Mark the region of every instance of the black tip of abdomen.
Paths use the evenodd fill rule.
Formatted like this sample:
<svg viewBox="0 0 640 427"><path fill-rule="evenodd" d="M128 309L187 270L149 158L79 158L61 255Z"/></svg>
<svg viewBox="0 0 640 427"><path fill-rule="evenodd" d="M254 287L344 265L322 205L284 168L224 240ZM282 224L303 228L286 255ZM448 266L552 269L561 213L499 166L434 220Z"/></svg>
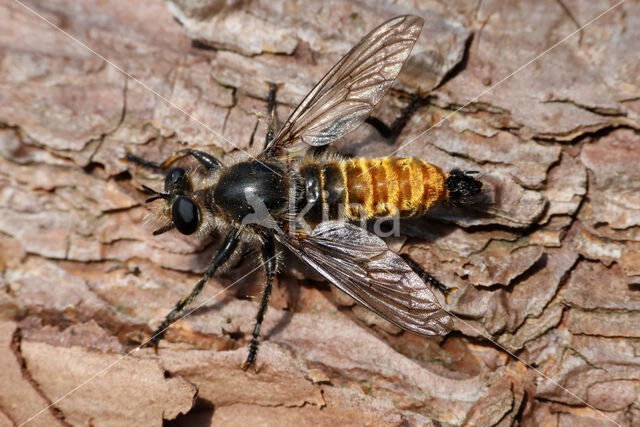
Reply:
<svg viewBox="0 0 640 427"><path fill-rule="evenodd" d="M482 182L474 178L472 175L478 172L473 171L462 171L454 168L449 174L445 182L449 197L449 202L457 205L472 204L477 200L477 196L481 194L482 190Z"/></svg>

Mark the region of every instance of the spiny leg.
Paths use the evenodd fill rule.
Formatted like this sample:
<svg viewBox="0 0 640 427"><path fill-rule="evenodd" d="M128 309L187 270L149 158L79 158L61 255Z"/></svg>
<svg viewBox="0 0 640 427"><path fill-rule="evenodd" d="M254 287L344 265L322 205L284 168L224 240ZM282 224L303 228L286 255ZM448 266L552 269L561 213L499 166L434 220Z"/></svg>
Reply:
<svg viewBox="0 0 640 427"><path fill-rule="evenodd" d="M161 167L167 168L176 161L182 158L187 156L191 156L195 158L202 166L209 170L216 170L220 168L221 164L216 158L204 152L198 150L188 149L182 149L175 152L161 164Z"/></svg>
<svg viewBox="0 0 640 427"><path fill-rule="evenodd" d="M127 160L140 166L148 170L158 173L162 173L164 170L161 165L155 162L147 160L141 157L137 156L130 152L127 152L126 157Z"/></svg>
<svg viewBox="0 0 640 427"><path fill-rule="evenodd" d="M276 272L277 264L275 244L273 236L268 236L265 241L262 248L262 256L265 267L266 277L266 284L264 288L261 303L256 318L256 323L252 335L252 339L250 344L248 356L244 364L242 365L242 369L246 371L250 366L255 365L259 344L258 337L259 339L261 325L268 306L269 298L272 290L273 280Z"/></svg>
<svg viewBox="0 0 640 427"><path fill-rule="evenodd" d="M158 172L164 171L172 165L176 161L187 156L192 156L204 167L209 170L217 170L221 165L217 159L209 154L198 150L188 149L182 149L174 152L164 161L162 163L158 163L144 159L129 152L126 154L126 159L140 166L153 171Z"/></svg>
<svg viewBox="0 0 640 427"><path fill-rule="evenodd" d="M376 129L384 138L389 139L394 142L406 125L410 117L421 104L423 99L417 94L413 94L409 103L403 110L398 118L389 126L385 124L382 120L372 116L368 117L365 121Z"/></svg>
<svg viewBox="0 0 640 427"><path fill-rule="evenodd" d="M267 133L265 137L264 148L266 148L271 142L275 136L278 125L276 113L276 94L278 87L275 83L269 83L269 93L267 99L268 105L268 109L269 125Z"/></svg>
<svg viewBox="0 0 640 427"><path fill-rule="evenodd" d="M444 295L446 303L449 303L450 298L450 294L457 291L455 287L450 289L446 287L446 286L427 272L418 264L406 254L401 254L401 256L405 261L411 268L423 281L428 283L435 287Z"/></svg>
<svg viewBox="0 0 640 427"><path fill-rule="evenodd" d="M228 260L235 249L239 240L237 232L233 231L228 235L220 248L212 260L209 266L203 276L188 295L184 297L176 304L174 308L166 317L159 327L154 332L148 345L153 346L156 351L158 343L164 335L167 329L177 317L178 319L186 308L199 294L211 276L215 274L218 269Z"/></svg>

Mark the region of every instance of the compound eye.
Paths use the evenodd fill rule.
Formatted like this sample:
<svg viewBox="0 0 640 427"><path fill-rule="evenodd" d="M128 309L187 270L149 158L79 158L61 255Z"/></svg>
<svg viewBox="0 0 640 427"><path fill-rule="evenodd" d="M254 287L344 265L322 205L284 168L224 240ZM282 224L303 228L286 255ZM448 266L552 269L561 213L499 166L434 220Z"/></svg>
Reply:
<svg viewBox="0 0 640 427"><path fill-rule="evenodd" d="M165 180L165 192L169 192L174 189L181 187L185 179L186 171L182 168L175 167L177 168L171 168L167 173Z"/></svg>
<svg viewBox="0 0 640 427"><path fill-rule="evenodd" d="M196 231L200 222L199 211L197 207L190 199L183 197L178 197L173 204L171 212L173 222L179 232L186 235L190 235Z"/></svg>

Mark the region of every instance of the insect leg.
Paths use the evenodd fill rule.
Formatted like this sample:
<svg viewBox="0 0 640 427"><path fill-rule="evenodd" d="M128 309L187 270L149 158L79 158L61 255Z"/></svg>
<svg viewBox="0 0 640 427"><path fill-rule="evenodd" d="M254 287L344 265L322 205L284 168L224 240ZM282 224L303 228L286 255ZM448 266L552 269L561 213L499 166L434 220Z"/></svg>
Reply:
<svg viewBox="0 0 640 427"><path fill-rule="evenodd" d="M212 156L204 152L191 149L183 149L175 152L168 158L161 163L158 163L144 159L129 152L126 155L126 159L140 166L155 172L163 172L176 161L187 156L193 156L201 165L210 170L217 170L222 164Z"/></svg>
<svg viewBox="0 0 640 427"><path fill-rule="evenodd" d="M234 231L229 234L216 254L210 264L203 276L197 283L190 293L179 301L153 334L149 344L157 350L158 343L164 335L167 329L176 318L179 318L185 309L198 295L204 287L210 277L228 260L235 249L239 240L237 233Z"/></svg>
<svg viewBox="0 0 640 427"><path fill-rule="evenodd" d="M168 168L172 164L176 161L182 158L187 156L191 156L195 158L202 166L209 170L216 170L220 168L221 164L217 159L210 155L204 152L196 150L190 149L182 149L175 152L160 165L164 169Z"/></svg>
<svg viewBox="0 0 640 427"><path fill-rule="evenodd" d="M420 105L422 100L420 96L414 93L409 103L403 110L400 116L389 126L385 124L382 120L372 116L368 117L365 121L376 129L380 135L387 139L395 140L403 130L411 116Z"/></svg>
<svg viewBox="0 0 640 427"><path fill-rule="evenodd" d="M445 300L448 304L450 299L450 294L457 291L456 287L449 289L442 283L427 272L418 264L406 254L402 254L400 255L411 268L423 281L428 283L437 288L445 297Z"/></svg>
<svg viewBox="0 0 640 427"><path fill-rule="evenodd" d="M127 152L126 157L127 160L140 166L151 171L160 173L164 170L161 165L155 162L144 159L129 152Z"/></svg>
<svg viewBox="0 0 640 427"><path fill-rule="evenodd" d="M266 148L275 136L276 129L278 126L276 112L276 94L278 87L275 83L269 83L269 93L267 99L268 105L269 127L265 139L264 148Z"/></svg>
<svg viewBox="0 0 640 427"><path fill-rule="evenodd" d="M264 318L265 313L267 309L277 265L275 245L273 236L268 236L262 248L262 257L265 265L266 277L266 284L263 293L260 305L256 318L256 323L252 335L248 356L245 362L242 366L242 370L247 370L249 366L255 365L255 362L258 350L259 343L258 339L260 334L260 328Z"/></svg>

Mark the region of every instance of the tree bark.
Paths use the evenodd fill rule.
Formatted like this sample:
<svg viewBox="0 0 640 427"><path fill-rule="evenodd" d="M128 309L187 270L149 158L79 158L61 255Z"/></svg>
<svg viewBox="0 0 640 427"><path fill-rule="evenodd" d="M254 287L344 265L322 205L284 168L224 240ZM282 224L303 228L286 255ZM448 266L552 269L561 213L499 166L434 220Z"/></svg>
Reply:
<svg viewBox="0 0 640 427"><path fill-rule="evenodd" d="M163 425L338 425L588 425L640 423L640 361L637 356L640 319L640 73L640 3L614 4L608 1L548 0L537 2L475 1L396 3L369 1L294 2L102 1L0 1L0 329L0 425ZM170 328L158 351L137 348L196 282L224 236L186 237L173 233L151 236L157 221L139 186L162 188L162 178L124 160L127 151L158 162L185 145L212 153L227 163L259 151L266 132L267 82L279 84L277 115L282 122L326 71L362 37L386 19L404 13L424 17L424 30L394 87L374 110L374 116L390 124L417 93L425 99L396 140L387 141L366 124L331 147L349 156L416 156L445 169L477 170L492 204L483 212L442 206L424 219L402 223L402 236L387 240L391 248L409 256L455 292L444 306L455 317L455 329L449 336L430 339L404 332L354 303L288 257L266 313L257 372L242 370L265 276L259 270L259 251L247 243L229 271L210 282L194 305L196 311Z"/></svg>

